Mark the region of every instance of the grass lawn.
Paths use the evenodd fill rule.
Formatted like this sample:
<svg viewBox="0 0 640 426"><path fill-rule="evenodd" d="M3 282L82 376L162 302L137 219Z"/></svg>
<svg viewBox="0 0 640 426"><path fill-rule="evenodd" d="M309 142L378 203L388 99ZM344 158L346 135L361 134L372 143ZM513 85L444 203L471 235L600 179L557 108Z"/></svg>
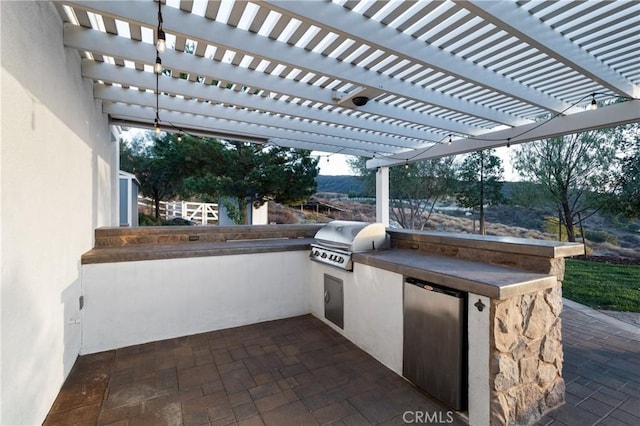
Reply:
<svg viewBox="0 0 640 426"><path fill-rule="evenodd" d="M581 260L567 259L565 277L563 284L563 296L569 299L596 309L633 312L640 312L640 265L620 265Z"/></svg>

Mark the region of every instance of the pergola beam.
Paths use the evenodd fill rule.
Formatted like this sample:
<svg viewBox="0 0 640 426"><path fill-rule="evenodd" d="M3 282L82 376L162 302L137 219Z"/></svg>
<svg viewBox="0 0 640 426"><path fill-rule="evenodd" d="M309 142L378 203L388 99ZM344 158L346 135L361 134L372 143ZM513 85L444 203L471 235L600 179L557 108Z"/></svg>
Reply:
<svg viewBox="0 0 640 426"><path fill-rule="evenodd" d="M217 103L221 103L254 110L264 111L285 116L295 116L315 122L327 124L326 128L333 136L342 137L353 137L356 133L361 141L387 145L391 147L410 148L417 144L427 146L433 138L442 137L431 132L426 132L401 126L369 121L365 118L333 113L322 110L318 111L298 105L275 100L267 96L253 95L243 92L239 92L210 85L197 84L184 79L174 78L162 75L159 80L161 92ZM84 60L82 70L83 76L92 79L145 89L155 90L155 74L128 68Z"/></svg>
<svg viewBox="0 0 640 426"><path fill-rule="evenodd" d="M567 116L560 116L546 122L522 126L490 133L474 138L454 140L451 145L445 144L439 144L425 150L417 150L387 157L383 159L378 158L367 161L367 168L398 165L410 161L416 161L466 153L538 140L546 139L593 130L618 126L640 121L640 100L634 100Z"/></svg>
<svg viewBox="0 0 640 426"><path fill-rule="evenodd" d="M263 124L250 112L240 110L222 111L222 107L217 110L215 116L199 114L203 108L209 109L207 105L184 105L186 101L182 99L169 97L163 100L163 106L159 109L160 123L166 130L177 132L183 131L188 133L191 128L198 130L212 129L221 133L232 139L232 135L237 133L241 137L246 137L252 140L262 140L266 142L272 139L288 140L302 142L320 147L324 146L329 152L335 152L341 148L357 150L361 155L370 156L378 147L372 144L368 146L356 140L309 133L293 129L276 128ZM103 101L103 111L116 119L150 125L155 117L155 96L145 102L137 99L136 104L128 104L120 102ZM141 91L139 96L145 96Z"/></svg>
<svg viewBox="0 0 640 426"><path fill-rule="evenodd" d="M254 134L255 137L266 136L270 138L285 138L285 131L295 132L295 137L289 135L288 139L295 139L311 143L316 142L320 145L329 143L332 137L341 141L346 147L368 152L368 156L372 156L374 152L389 153L396 153L400 147L390 147L377 142L363 142L359 137L361 132L332 132L332 128L326 129L324 125L305 122L288 118L269 115L258 112L199 101L162 95L157 98L160 110L213 119L234 122L243 129L249 124L254 124L262 127L259 133ZM151 108L156 108L156 95L150 92L136 91L110 86L96 84L94 88L94 96L99 99L116 103L117 102ZM156 115L151 115L147 118L151 120ZM164 120L161 114L161 125ZM350 134L351 138L344 136Z"/></svg>

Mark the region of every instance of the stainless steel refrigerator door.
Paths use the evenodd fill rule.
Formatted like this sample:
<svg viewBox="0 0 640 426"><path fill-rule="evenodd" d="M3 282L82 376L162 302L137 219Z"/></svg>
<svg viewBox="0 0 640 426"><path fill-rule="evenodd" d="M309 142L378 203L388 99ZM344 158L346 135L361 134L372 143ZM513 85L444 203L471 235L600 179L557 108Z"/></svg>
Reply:
<svg viewBox="0 0 640 426"><path fill-rule="evenodd" d="M464 350L465 346L464 327L464 297L457 297L433 291L405 282L404 287L404 333L403 356L403 375L410 381L450 407L459 411L464 409L466 398L464 385L466 372Z"/></svg>
<svg viewBox="0 0 640 426"><path fill-rule="evenodd" d="M343 281L330 275L324 274L324 291L325 313L325 318L327 319L342 329L344 328L344 309L343 286Z"/></svg>

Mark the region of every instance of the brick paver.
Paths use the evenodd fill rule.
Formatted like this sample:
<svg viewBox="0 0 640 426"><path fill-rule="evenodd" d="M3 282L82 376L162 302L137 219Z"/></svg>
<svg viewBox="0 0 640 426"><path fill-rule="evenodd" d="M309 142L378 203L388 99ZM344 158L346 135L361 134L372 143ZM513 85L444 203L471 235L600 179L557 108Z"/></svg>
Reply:
<svg viewBox="0 0 640 426"><path fill-rule="evenodd" d="M624 324L582 306L567 302L561 316L563 321L563 339L564 361L563 375L566 386L566 404L548 413L538 424L558 426L567 425L625 425L634 426L640 424L640 329L629 324Z"/></svg>
<svg viewBox="0 0 640 426"><path fill-rule="evenodd" d="M329 424L337 425L402 424L404 411L439 412L447 419L447 408L431 399L314 317L308 315L156 342L80 357L66 381L44 424L49 425L85 424L133 426L138 425L274 425L279 426ZM564 364L563 374L566 382L566 405L548 413L538 425L640 425L640 340L636 327L620 327L597 316L590 316L583 310L565 306L563 314ZM462 418L455 417L453 424L466 424Z"/></svg>

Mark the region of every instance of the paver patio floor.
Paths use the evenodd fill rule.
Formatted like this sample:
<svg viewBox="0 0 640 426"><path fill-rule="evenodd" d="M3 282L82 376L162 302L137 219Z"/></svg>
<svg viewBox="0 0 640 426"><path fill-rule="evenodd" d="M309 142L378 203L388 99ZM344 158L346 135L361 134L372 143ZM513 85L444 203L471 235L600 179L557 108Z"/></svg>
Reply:
<svg viewBox="0 0 640 426"><path fill-rule="evenodd" d="M326 325L310 315L297 317L156 342L80 357L51 410L45 425L91 424L108 425L298 425L333 424L337 425L404 424L402 417L406 411L417 411L448 420L447 408L432 400ZM455 416L453 424L466 424Z"/></svg>
<svg viewBox="0 0 640 426"><path fill-rule="evenodd" d="M449 417L448 409L427 396L311 315L302 316L150 343L79 357L45 421L45 425L237 425L396 425L415 420L415 411L447 424L467 424L460 416ZM623 329L566 306L562 315L565 358L564 375L567 387L567 404L545 415L538 425L640 425L640 340L634 329Z"/></svg>

